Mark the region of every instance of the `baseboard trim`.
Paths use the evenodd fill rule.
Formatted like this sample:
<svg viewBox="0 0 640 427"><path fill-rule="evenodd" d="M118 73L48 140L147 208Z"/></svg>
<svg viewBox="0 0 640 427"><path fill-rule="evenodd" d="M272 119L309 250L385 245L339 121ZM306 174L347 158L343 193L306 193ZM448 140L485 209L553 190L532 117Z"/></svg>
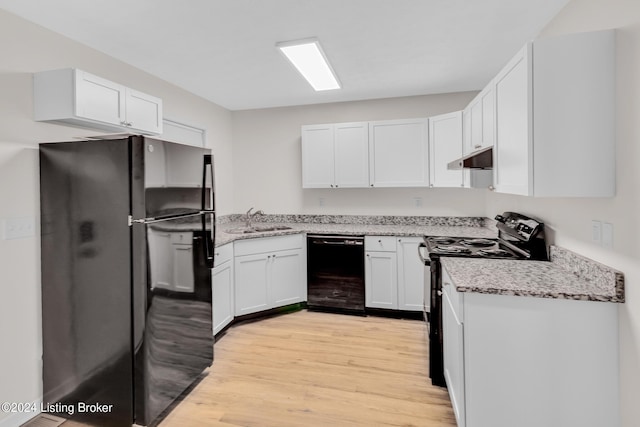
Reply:
<svg viewBox="0 0 640 427"><path fill-rule="evenodd" d="M26 423L33 418L37 416L41 413L42 401L42 397L32 402L33 407L35 404L36 411L30 412L9 412L8 415L0 419L0 427L18 427Z"/></svg>

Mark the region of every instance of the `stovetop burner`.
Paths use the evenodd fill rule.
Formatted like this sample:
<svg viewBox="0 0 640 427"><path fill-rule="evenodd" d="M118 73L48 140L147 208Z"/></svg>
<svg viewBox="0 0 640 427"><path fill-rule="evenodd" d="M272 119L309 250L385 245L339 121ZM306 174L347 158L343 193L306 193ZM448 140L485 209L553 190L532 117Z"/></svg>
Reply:
<svg viewBox="0 0 640 427"><path fill-rule="evenodd" d="M478 254L489 257L501 257L499 258L516 257L512 253L502 249L496 248L492 248L494 249L479 249L477 252Z"/></svg>
<svg viewBox="0 0 640 427"><path fill-rule="evenodd" d="M470 254L471 250L467 247L454 245L440 245L433 248L433 252L440 254Z"/></svg>
<svg viewBox="0 0 640 427"><path fill-rule="evenodd" d="M448 237L432 237L430 238L434 243L446 245L450 245L458 241L459 240L458 238Z"/></svg>
<svg viewBox="0 0 640 427"><path fill-rule="evenodd" d="M460 257L517 259L522 257L502 245L500 239L458 237L446 236L425 236L426 249L435 256L455 256Z"/></svg>
<svg viewBox="0 0 640 427"><path fill-rule="evenodd" d="M464 239L460 241L460 243L467 246L476 247L488 247L493 246L497 243L496 242L495 240L483 239L478 238L480 239Z"/></svg>

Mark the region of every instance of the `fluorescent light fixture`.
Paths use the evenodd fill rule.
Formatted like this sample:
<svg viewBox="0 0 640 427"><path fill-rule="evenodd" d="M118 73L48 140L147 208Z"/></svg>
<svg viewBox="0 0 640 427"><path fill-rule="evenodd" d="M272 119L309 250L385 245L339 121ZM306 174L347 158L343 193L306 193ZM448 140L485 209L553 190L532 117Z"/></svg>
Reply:
<svg viewBox="0 0 640 427"><path fill-rule="evenodd" d="M340 85L322 49L318 40L314 38L278 43L276 45L287 58L316 91L339 89Z"/></svg>

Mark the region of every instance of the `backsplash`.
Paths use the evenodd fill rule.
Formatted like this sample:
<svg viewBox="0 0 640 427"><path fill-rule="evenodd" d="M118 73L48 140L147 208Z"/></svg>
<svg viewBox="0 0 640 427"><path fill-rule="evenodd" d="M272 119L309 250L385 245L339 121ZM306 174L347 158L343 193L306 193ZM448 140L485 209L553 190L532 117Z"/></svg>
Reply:
<svg viewBox="0 0 640 427"><path fill-rule="evenodd" d="M322 224L350 224L373 225L407 225L430 226L453 226L484 227L488 218L478 217L403 216L371 216L349 215L306 215L298 214L294 215L282 214L265 214L252 217L252 222L257 223L299 223ZM245 216L241 214L233 214L218 217L217 222L220 224L243 221Z"/></svg>
<svg viewBox="0 0 640 427"><path fill-rule="evenodd" d="M586 281L605 291L613 289L619 302L624 302L625 292L624 273L590 259L582 256L563 248L551 244L550 249L550 261L556 264L565 270Z"/></svg>

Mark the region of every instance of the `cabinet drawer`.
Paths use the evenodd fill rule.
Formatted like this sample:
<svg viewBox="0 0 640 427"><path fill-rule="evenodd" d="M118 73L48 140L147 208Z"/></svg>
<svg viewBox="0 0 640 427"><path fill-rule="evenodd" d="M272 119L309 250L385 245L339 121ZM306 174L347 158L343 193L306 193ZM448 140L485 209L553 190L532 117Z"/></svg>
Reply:
<svg viewBox="0 0 640 427"><path fill-rule="evenodd" d="M179 244L192 245L193 236L193 232L181 232L177 233L171 233L171 243L174 244Z"/></svg>
<svg viewBox="0 0 640 427"><path fill-rule="evenodd" d="M462 309L463 305L463 293L457 291L455 287L446 270L443 267L442 272L442 285L443 293L447 293L447 296L451 303L451 306L457 319L458 319L460 323L464 322ZM443 305L444 303L444 294L443 295Z"/></svg>
<svg viewBox="0 0 640 427"><path fill-rule="evenodd" d="M365 251L373 251L392 252L396 251L396 236L365 236Z"/></svg>
<svg viewBox="0 0 640 427"><path fill-rule="evenodd" d="M214 268L226 262L231 260L233 256L233 244L229 243L222 246L215 248L214 253Z"/></svg>
<svg viewBox="0 0 640 427"><path fill-rule="evenodd" d="M286 250L303 248L304 240L302 234L295 234L297 235L276 236L242 240L234 242L234 252L235 256L239 256Z"/></svg>

